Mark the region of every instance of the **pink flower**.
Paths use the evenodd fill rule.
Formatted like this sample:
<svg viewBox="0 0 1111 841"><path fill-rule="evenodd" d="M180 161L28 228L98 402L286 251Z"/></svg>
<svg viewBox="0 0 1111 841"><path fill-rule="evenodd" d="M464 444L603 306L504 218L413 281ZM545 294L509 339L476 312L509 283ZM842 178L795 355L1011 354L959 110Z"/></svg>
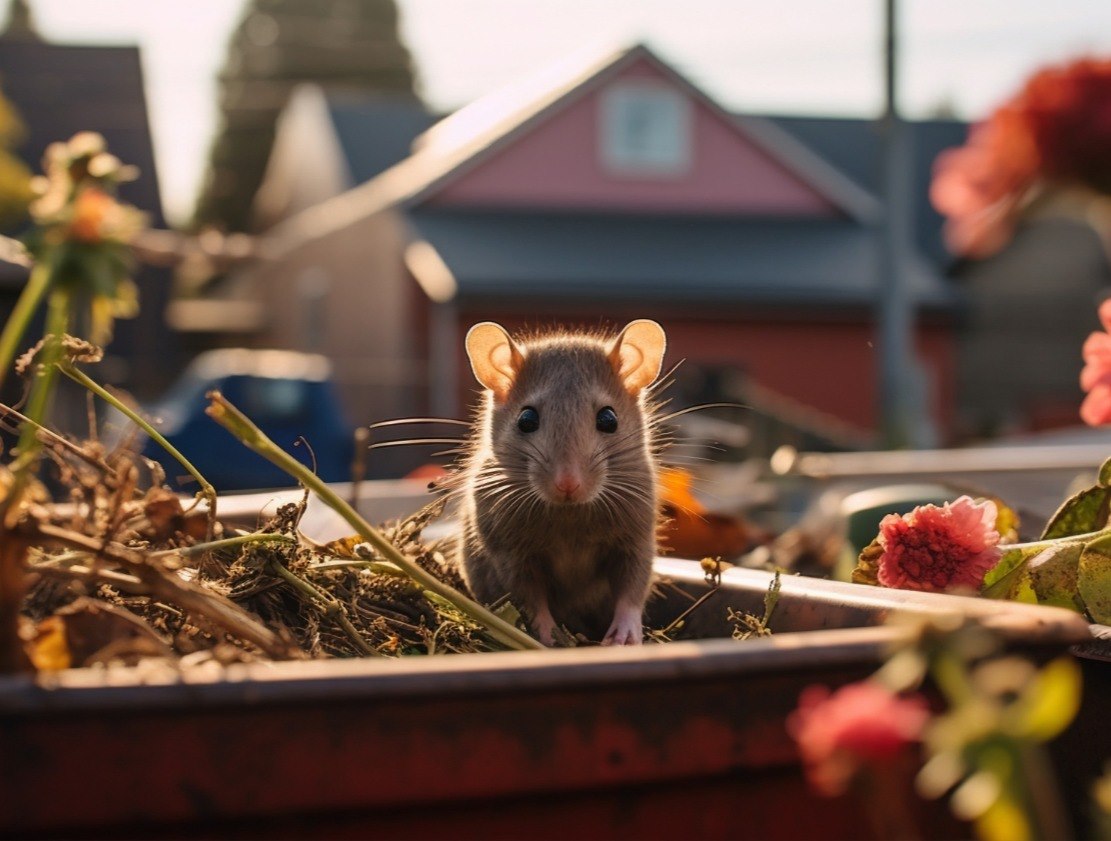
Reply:
<svg viewBox="0 0 1111 841"><path fill-rule="evenodd" d="M800 696L798 709L787 718L787 730L797 743L809 783L816 791L827 796L834 796L844 792L861 767L882 768L892 762L907 744L918 741L929 716L925 700L917 695L901 697L872 681L861 681L841 688L831 694L827 687L818 685L808 687Z"/></svg>
<svg viewBox="0 0 1111 841"><path fill-rule="evenodd" d="M1003 552L997 545L1000 537L995 527L997 509L992 501L976 503L966 495L941 507L925 504L904 515L890 514L881 521L878 542L884 550L879 560L877 577L880 584L887 587L924 591L944 592L960 588L979 590L986 572L997 563Z"/></svg>
<svg viewBox="0 0 1111 841"><path fill-rule="evenodd" d="M1085 423L1095 426L1111 423L1111 334L1111 298L1100 305L1099 316L1105 332L1092 332L1083 345L1082 353L1085 364L1080 376L1080 385L1087 393L1080 410L1080 414Z"/></svg>

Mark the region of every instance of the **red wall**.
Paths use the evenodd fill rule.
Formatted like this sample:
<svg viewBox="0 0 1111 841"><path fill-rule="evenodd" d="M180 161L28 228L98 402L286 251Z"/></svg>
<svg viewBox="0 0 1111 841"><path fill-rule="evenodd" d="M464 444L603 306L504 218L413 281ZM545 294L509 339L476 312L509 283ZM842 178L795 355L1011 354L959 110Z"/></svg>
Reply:
<svg viewBox="0 0 1111 841"><path fill-rule="evenodd" d="M441 190L428 203L435 206L563 208L708 213L731 212L753 214L827 216L839 213L828 200L743 135L738 127L703 102L684 92L692 107L693 166L687 173L672 177L620 177L606 171L600 162L597 147L600 131L598 117L600 94L604 87L590 92L531 128L475 168ZM664 80L669 85L675 84L645 60L629 67L613 81L628 79Z"/></svg>
<svg viewBox="0 0 1111 841"><path fill-rule="evenodd" d="M537 316L486 305L460 311L460 336L475 322L494 319L511 330L555 323L595 327L604 322L618 327L634 317L654 317L664 326L669 342L665 368L685 358L690 364L733 365L764 387L867 431L877 429L878 360L875 331L870 322L859 315L830 316L826 313L803 313L792 319L738 313L735 319L698 313L670 314L643 308L635 312L607 314L605 318L574 309ZM917 334L917 351L927 371L931 390L929 397L943 439L951 428L954 410L954 351L951 330L946 324L920 324ZM467 406L477 387L463 357L460 370L461 400Z"/></svg>

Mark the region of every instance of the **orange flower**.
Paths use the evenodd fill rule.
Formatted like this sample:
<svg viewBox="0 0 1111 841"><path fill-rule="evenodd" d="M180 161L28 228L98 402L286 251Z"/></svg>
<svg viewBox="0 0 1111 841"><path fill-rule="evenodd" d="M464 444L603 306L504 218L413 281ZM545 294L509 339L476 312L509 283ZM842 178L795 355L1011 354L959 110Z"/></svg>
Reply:
<svg viewBox="0 0 1111 841"><path fill-rule="evenodd" d="M73 215L69 228L70 235L73 239L86 243L97 243L103 241L105 229L118 209L118 203L109 195L97 187L87 187L79 192L74 201L73 208Z"/></svg>
<svg viewBox="0 0 1111 841"><path fill-rule="evenodd" d="M929 195L936 209L948 218L945 230L946 242L955 253L981 258L1001 249L1010 238L1021 211L1042 184L1079 185L1099 193L1111 194L1111 59L1083 59L1058 67L1045 68L1034 75L1017 95L971 129L966 145L942 153L936 161Z"/></svg>

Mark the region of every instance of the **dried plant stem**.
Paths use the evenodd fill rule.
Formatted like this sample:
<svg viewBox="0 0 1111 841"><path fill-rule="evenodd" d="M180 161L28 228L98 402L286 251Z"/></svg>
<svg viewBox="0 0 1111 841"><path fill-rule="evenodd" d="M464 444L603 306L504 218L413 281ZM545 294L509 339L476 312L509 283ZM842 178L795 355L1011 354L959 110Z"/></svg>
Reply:
<svg viewBox="0 0 1111 841"><path fill-rule="evenodd" d="M22 424L30 424L35 428L39 441L46 446L65 451L108 476L112 476L115 469L103 459L91 454L81 447L46 427L33 421L25 415L10 406L0 403L0 414L11 417Z"/></svg>
<svg viewBox="0 0 1111 841"><path fill-rule="evenodd" d="M30 670L32 667L23 649L19 633L19 616L26 585L25 567L29 542L14 532L20 517L22 499L43 445L38 435L38 430L47 411L56 376L54 363L60 358L62 337L68 325L69 295L57 289L50 297L47 315L47 333L42 351L42 366L34 371L34 380L28 400L27 421L22 424L18 441L18 455L11 465L11 481L0 504L0 673ZM14 345L22 336L27 324L23 325L13 339L6 327L0 342L0 360L6 369L12 360L2 355L14 353ZM38 293L29 312L21 316L25 321L30 318L48 283L50 272L36 268L32 278L40 272L38 283L44 284L42 292ZM8 325L15 320L14 314Z"/></svg>
<svg viewBox="0 0 1111 841"><path fill-rule="evenodd" d="M207 538L211 540L215 526L217 498L215 489L186 457L171 444L144 418L121 400L70 363L60 363L57 367L67 376L107 402L126 416L161 446L187 470L200 485L200 495L204 497L208 503L207 515L208 519Z"/></svg>
<svg viewBox="0 0 1111 841"><path fill-rule="evenodd" d="M543 649L539 642L485 608L436 578L406 557L377 530L371 526L343 499L307 468L275 444L244 415L218 392L209 392L211 403L206 412L249 448L281 468L314 493L327 505L338 513L365 541L369 543L386 559L401 569L423 588L451 603L456 609L486 628L490 635L500 643L514 649Z"/></svg>
<svg viewBox="0 0 1111 841"><path fill-rule="evenodd" d="M45 523L26 523L19 526L24 538L51 542L83 550L109 559L125 567L146 586L151 594L175 604L187 611L206 618L232 635L255 644L267 654L276 659L287 659L296 655L296 649L241 608L221 595L167 572L148 562L142 553L114 543L104 544L99 539Z"/></svg>
<svg viewBox="0 0 1111 841"><path fill-rule="evenodd" d="M192 558L210 552L239 547L253 543L284 543L293 545L297 544L297 539L286 534L257 532L238 536L196 544L192 546L168 549L149 553L149 557L153 558L174 555L178 555L184 558Z"/></svg>
<svg viewBox="0 0 1111 841"><path fill-rule="evenodd" d="M351 622L342 603L295 574L276 559L270 558L269 564L275 573L293 586L311 600L323 606L326 615L336 620L358 650L365 655L384 656L366 642Z"/></svg>
<svg viewBox="0 0 1111 841"><path fill-rule="evenodd" d="M129 574L107 569L103 569L77 564L61 566L32 566L31 569L35 574L49 577L106 584L122 592L137 596L149 595L149 590L138 577Z"/></svg>
<svg viewBox="0 0 1111 841"><path fill-rule="evenodd" d="M326 561L310 564L308 568L313 571L324 571L351 568L358 568L365 569L377 574L408 577L405 572L392 563L377 561L340 559Z"/></svg>

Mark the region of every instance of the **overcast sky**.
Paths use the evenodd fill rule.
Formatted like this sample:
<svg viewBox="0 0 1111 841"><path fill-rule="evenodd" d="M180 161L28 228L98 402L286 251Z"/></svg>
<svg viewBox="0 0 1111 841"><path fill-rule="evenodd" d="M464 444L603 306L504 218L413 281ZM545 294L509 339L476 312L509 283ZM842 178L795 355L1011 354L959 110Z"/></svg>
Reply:
<svg viewBox="0 0 1111 841"><path fill-rule="evenodd" d="M403 37L414 55L423 96L436 109L452 109L573 50L618 47L642 39L728 108L763 112L873 115L881 105L882 0L399 0ZM903 34L901 103L908 116L923 115L944 104L968 119L981 116L1041 64L1085 53L1111 55L1111 0L901 0L901 27ZM215 123L215 74L223 61L227 40L245 4L242 0L31 0L41 29L48 38L64 42L141 44L159 172L168 218L183 220L191 209Z"/></svg>

